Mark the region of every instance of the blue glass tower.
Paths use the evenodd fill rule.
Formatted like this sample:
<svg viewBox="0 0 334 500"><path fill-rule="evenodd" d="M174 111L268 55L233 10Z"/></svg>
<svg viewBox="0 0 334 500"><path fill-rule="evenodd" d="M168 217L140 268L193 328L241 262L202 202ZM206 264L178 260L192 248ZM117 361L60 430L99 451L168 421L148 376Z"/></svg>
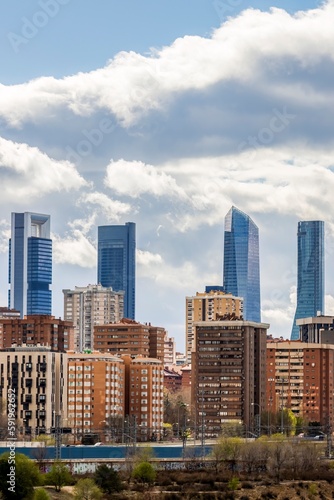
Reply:
<svg viewBox="0 0 334 500"><path fill-rule="evenodd" d="M98 283L105 287L111 287L115 292L124 291L124 316L131 319L135 319L135 274L136 228L135 223L128 221L125 225L101 226L98 227Z"/></svg>
<svg viewBox="0 0 334 500"><path fill-rule="evenodd" d="M23 213L12 213L11 220L11 238L9 242L9 280L10 288L8 296L8 303L9 307L20 311L22 317L35 314L51 315L52 311L52 293L49 287L52 282L52 242L50 238L50 216L28 212Z"/></svg>
<svg viewBox="0 0 334 500"><path fill-rule="evenodd" d="M324 314L324 221L302 221L298 223L297 244L297 265L298 269L297 282L297 305L291 333L291 340L299 340L299 328L296 324L297 319L309 317L315 317L318 313Z"/></svg>
<svg viewBox="0 0 334 500"><path fill-rule="evenodd" d="M225 217L224 246L223 283L226 292L243 298L243 317L245 321L261 322L260 299L260 279L259 256L259 235L258 228L250 217L233 206Z"/></svg>

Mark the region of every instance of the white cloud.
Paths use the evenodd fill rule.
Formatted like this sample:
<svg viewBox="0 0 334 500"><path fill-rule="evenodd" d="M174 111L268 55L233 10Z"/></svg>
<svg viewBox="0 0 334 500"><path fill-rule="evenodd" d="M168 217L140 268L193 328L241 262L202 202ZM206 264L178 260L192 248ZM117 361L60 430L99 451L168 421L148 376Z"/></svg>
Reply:
<svg viewBox="0 0 334 500"><path fill-rule="evenodd" d="M54 192L77 190L88 184L71 163L67 161L56 161L40 151L38 148L13 142L0 137L0 163L1 185L2 193L1 200L3 204L14 199L18 202L24 203L38 197Z"/></svg>
<svg viewBox="0 0 334 500"><path fill-rule="evenodd" d="M267 85L265 76L267 72L278 73L283 59L293 61L296 67L312 70L315 63L324 58L333 59L334 32L332 28L334 5L331 1L320 8L292 15L280 9L272 9L270 13L249 9L236 18L227 21L209 37L188 36L178 39L170 46L154 51L148 58L133 52L120 52L105 68L64 78L60 80L50 77L39 78L25 84L9 86L0 85L0 115L12 126L20 127L25 121L42 122L61 108L65 108L80 116L87 116L99 109L112 112L124 126L133 125L151 110L163 110L173 97L183 92L206 89L220 82L245 82L249 86L259 85L263 93L283 96L285 101L296 99L306 105L333 104L333 95L331 89L327 92L305 87L301 80L284 87L280 78Z"/></svg>
<svg viewBox="0 0 334 500"><path fill-rule="evenodd" d="M114 222L118 222L122 216L134 212L130 204L121 202L121 201L112 199L105 194L100 192L92 192L83 194L78 201L78 205L83 206L88 204L97 207L103 214L106 219L109 223ZM97 217L97 214L94 221Z"/></svg>
<svg viewBox="0 0 334 500"><path fill-rule="evenodd" d="M96 249L87 236L77 228L71 234L64 237L53 234L52 238L53 240L53 257L56 264L69 264L86 268L92 268L96 266L97 258Z"/></svg>
<svg viewBox="0 0 334 500"><path fill-rule="evenodd" d="M184 191L177 184L174 178L159 170L151 165L147 165L140 161L127 161L122 159L118 161L112 161L107 167L107 171L105 181L105 185L120 195L126 195L132 197L138 197L144 194L150 194L158 197L164 196L186 198Z"/></svg>

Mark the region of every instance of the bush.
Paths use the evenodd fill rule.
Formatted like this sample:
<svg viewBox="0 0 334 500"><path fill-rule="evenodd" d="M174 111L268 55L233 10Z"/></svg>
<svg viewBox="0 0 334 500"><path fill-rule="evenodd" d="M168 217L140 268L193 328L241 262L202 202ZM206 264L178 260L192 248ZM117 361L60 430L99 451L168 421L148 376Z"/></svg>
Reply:
<svg viewBox="0 0 334 500"><path fill-rule="evenodd" d="M236 477L232 477L228 483L228 488L233 491L236 491L234 490L238 489L240 482L238 478Z"/></svg>
<svg viewBox="0 0 334 500"><path fill-rule="evenodd" d="M148 462L142 462L135 466L135 467L132 473L132 477L136 480L143 483L149 484L153 484L156 478L156 472L153 466Z"/></svg>
<svg viewBox="0 0 334 500"><path fill-rule="evenodd" d="M85 479L80 479L77 483L74 488L75 493L74 500L102 500L103 494L99 487L95 483L92 479L87 478Z"/></svg>
<svg viewBox="0 0 334 500"><path fill-rule="evenodd" d="M33 500L50 500L50 497L48 492L43 488L39 488L35 490Z"/></svg>
<svg viewBox="0 0 334 500"><path fill-rule="evenodd" d="M114 470L112 466L110 468L105 464L101 464L103 465L98 466L93 476L95 483L106 493L110 494L120 492L123 488L121 480L119 474Z"/></svg>
<svg viewBox="0 0 334 500"><path fill-rule="evenodd" d="M15 470L14 489L10 491L9 488L13 486L7 482L10 478L9 474L11 470L10 467L14 467L11 463L10 455L6 452L0 456L0 496L2 493L2 499L19 500L23 500L21 499L29 500L34 497L34 486L40 485L40 474L34 462L24 455L16 452L15 461Z"/></svg>

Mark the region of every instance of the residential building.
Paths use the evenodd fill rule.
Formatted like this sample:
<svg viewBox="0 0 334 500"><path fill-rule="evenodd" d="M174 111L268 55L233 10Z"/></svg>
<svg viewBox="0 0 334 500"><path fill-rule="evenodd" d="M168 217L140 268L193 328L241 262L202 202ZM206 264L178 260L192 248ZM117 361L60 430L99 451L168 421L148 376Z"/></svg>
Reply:
<svg viewBox="0 0 334 500"><path fill-rule="evenodd" d="M169 337L168 332L166 332L164 340L164 366L172 365L176 363L176 349L175 338L173 337Z"/></svg>
<svg viewBox="0 0 334 500"><path fill-rule="evenodd" d="M182 374L177 372L172 369L169 369L165 367L164 370L164 388L171 392L175 392L179 391L182 387Z"/></svg>
<svg viewBox="0 0 334 500"><path fill-rule="evenodd" d="M224 244L223 273L223 285L226 292L243 299L243 319L247 321L261 322L260 289L259 241L259 233L258 228L249 216L233 206L225 217Z"/></svg>
<svg viewBox="0 0 334 500"><path fill-rule="evenodd" d="M130 319L123 318L119 323L95 326L94 331L94 349L103 352L108 352L119 355L128 354L133 357L140 355L159 359L164 362L164 340L166 333L165 328L152 326L150 323L146 324L142 324Z"/></svg>
<svg viewBox="0 0 334 500"><path fill-rule="evenodd" d="M53 316L41 315L31 315L23 318L16 318L8 319L0 318L0 349L4 349L19 346L28 346L26 347L39 346L50 347L52 351L66 352L68 350L73 350L74 346L74 336L73 325L71 321L66 321L57 319Z"/></svg>
<svg viewBox="0 0 334 500"><path fill-rule="evenodd" d="M108 354L103 354L98 352L84 353L68 352L68 424L72 429L75 443L80 443L85 436L91 435L98 436L98 441L110 441L115 439L113 423L124 419L125 391L125 365L121 358Z"/></svg>
<svg viewBox="0 0 334 500"><path fill-rule="evenodd" d="M329 418L332 427L334 423L333 403L334 383L334 343L318 343L287 340L276 341L268 340L267 345L267 373L266 410L273 414L284 409L289 409L297 416L302 417L305 422L318 422L323 426L327 426ZM279 431L284 431L284 429L275 429Z"/></svg>
<svg viewBox="0 0 334 500"><path fill-rule="evenodd" d="M186 297L186 363L191 363L191 354L193 346L195 330L195 323L199 321L213 321L225 317L225 319L236 317L241 318L243 314L243 302L241 298L226 293L220 289L216 290L211 287L206 287L206 292L197 292L195 296Z"/></svg>
<svg viewBox="0 0 334 500"><path fill-rule="evenodd" d="M52 242L50 238L50 216L48 215L27 212L23 213L12 213L11 218L11 237L9 241L9 280L10 288L8 296L9 298L9 308L13 308L19 310L22 318L26 315L40 314L51 315L52 311L52 294L50 287L52 280Z"/></svg>
<svg viewBox="0 0 334 500"><path fill-rule="evenodd" d="M317 343L323 344L328 343L334 344L334 316L326 316L322 315L320 316L312 317L296 320L297 327L299 328L299 339L304 342Z"/></svg>
<svg viewBox="0 0 334 500"><path fill-rule="evenodd" d="M64 299L64 319L73 322L74 328L74 343L76 351L81 352L87 349L92 349L94 344L93 337L95 325L102 325L110 323L117 323L124 317L124 292L115 292L109 287L104 287L101 285L89 285L85 287L77 287L73 290L63 289Z"/></svg>
<svg viewBox="0 0 334 500"><path fill-rule="evenodd" d="M105 287L110 287L117 292L124 291L124 315L126 318L135 319L135 277L136 229L135 223L128 222L124 225L120 225L98 226L98 283Z"/></svg>
<svg viewBox="0 0 334 500"><path fill-rule="evenodd" d="M269 325L236 319L231 321L224 320L218 321L204 321L195 323L195 330L194 349L192 355L192 379L191 384L192 404L196 412L196 421L199 422L207 437L215 437L219 435L223 426L229 423L240 423L248 428L253 425L256 414L261 413L265 407L266 385L266 335Z"/></svg>
<svg viewBox="0 0 334 500"><path fill-rule="evenodd" d="M126 427L125 438L126 442L131 443L135 441L157 441L161 438L163 431L164 401L164 371L163 362L157 359L143 357L139 356L133 359L128 355L121 356L125 361L126 379L125 405L126 417Z"/></svg>
<svg viewBox="0 0 334 500"><path fill-rule="evenodd" d="M0 398L6 400L9 393L15 396L15 413L17 425L17 438L24 439L28 436L33 437L39 434L49 433L51 428L56 426L55 418L57 414L62 417L67 415L67 354L58 352L52 352L49 347L20 347L10 348L0 351Z"/></svg>
<svg viewBox="0 0 334 500"><path fill-rule="evenodd" d="M324 315L324 269L325 265L324 248L324 221L302 221L298 223L297 245L298 249L297 262L298 271L297 278L297 304L291 334L291 340L299 340L299 328L296 322L298 319L320 315Z"/></svg>

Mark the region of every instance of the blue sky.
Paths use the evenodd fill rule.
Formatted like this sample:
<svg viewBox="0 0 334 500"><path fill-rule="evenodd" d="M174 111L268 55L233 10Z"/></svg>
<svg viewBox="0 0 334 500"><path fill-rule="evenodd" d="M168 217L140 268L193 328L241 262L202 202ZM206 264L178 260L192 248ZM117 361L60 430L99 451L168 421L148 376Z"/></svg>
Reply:
<svg viewBox="0 0 334 500"><path fill-rule="evenodd" d="M11 0L0 19L0 177L2 188L0 219L0 304L6 305L7 289L8 242L11 211L34 211L50 214L54 245L53 303L55 316L62 316L62 289L96 283L96 247L97 225L134 221L137 225L138 258L137 275L137 319L165 327L177 340L179 350L184 348L184 296L195 294L209 284L222 284L223 219L232 204L250 215L260 228L262 320L271 324L271 334L289 337L294 313L296 290L296 236L298 220L321 219L326 222L326 313L334 313L332 192L334 187L333 168L333 32L334 2L276 2L229 0L136 1L46 0L24 2Z"/></svg>
<svg viewBox="0 0 334 500"><path fill-rule="evenodd" d="M300 1L281 1L277 2L234 0L173 0L145 1L124 0L120 2L113 0L101 0L97 3L92 0L62 0L63 3L50 0L43 0L24 2L20 0L13 0L7 4L1 16L0 81L6 84L20 83L41 76L50 76L61 77L82 71L89 71L102 66L117 53L121 51L135 51L145 55L151 48L160 48L173 42L176 38L190 35L207 36L229 16L235 16L241 11L249 7L267 10L274 5L292 12L301 9ZM18 40L14 41L10 34L22 35L30 26L31 37L28 43ZM303 1L303 9L313 8L319 5L319 1ZM42 11L46 14L46 19L36 14ZM38 29L31 28L29 22Z"/></svg>

